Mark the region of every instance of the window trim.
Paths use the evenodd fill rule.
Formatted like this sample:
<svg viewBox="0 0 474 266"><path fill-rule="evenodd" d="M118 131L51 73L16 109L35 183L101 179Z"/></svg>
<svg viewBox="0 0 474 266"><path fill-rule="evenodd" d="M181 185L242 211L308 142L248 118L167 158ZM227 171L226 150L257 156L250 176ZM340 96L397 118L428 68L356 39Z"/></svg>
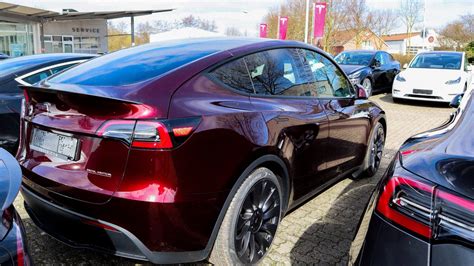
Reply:
<svg viewBox="0 0 474 266"><path fill-rule="evenodd" d="M346 74L337 63L329 55L325 55L323 51L316 50L311 47L292 45L284 45L282 46L268 47L264 47L253 50L234 57L232 56L219 62L219 63L209 67L201 72L203 76L207 77L209 79L222 85L226 88L238 94L255 98L275 98L284 99L309 100L316 100L320 99L329 100L347 100L356 99L356 90L350 81ZM228 63L245 57L253 54L266 51L274 50L277 49L294 49L307 50L318 54L324 57L336 66L336 67L343 75L350 86L352 94L352 97L341 97L299 96L268 95L261 95L249 93L244 93L233 88L224 83L211 75L211 72L220 67ZM247 74L250 76L250 73Z"/></svg>
<svg viewBox="0 0 474 266"><path fill-rule="evenodd" d="M33 85L29 83L25 81L24 80L24 79L41 72L66 65L70 65L83 63L84 62L88 60L86 59L80 59L82 60L77 60L65 62L60 63L41 68L25 74L14 79L17 82L22 85L26 86L30 86Z"/></svg>

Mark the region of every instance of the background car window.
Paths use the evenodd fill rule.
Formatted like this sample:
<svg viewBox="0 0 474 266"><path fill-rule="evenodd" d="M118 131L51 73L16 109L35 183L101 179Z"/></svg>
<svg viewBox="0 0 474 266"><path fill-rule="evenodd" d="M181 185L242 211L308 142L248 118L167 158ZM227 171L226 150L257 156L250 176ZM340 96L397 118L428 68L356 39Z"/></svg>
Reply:
<svg viewBox="0 0 474 266"><path fill-rule="evenodd" d="M304 63L301 57L298 49L274 49L254 54L244 57L257 95L269 95L292 96L316 96L316 94L309 84L312 83L311 76L305 73Z"/></svg>
<svg viewBox="0 0 474 266"><path fill-rule="evenodd" d="M313 51L305 50L304 54L312 72L314 80L314 86L316 89L318 96L322 98L344 97L352 97L353 95L352 88L350 84L339 69L329 60L325 57Z"/></svg>
<svg viewBox="0 0 474 266"><path fill-rule="evenodd" d="M225 84L236 90L246 93L254 93L254 91L251 80L243 59L240 59L233 61L222 66L211 72L210 74Z"/></svg>
<svg viewBox="0 0 474 266"><path fill-rule="evenodd" d="M43 71L29 76L22 80L30 84L34 84L52 75L52 74L49 68L48 70Z"/></svg>
<svg viewBox="0 0 474 266"><path fill-rule="evenodd" d="M391 59L389 54L387 53L383 53L383 57L382 55L384 62L383 66L384 65L391 63L392 60Z"/></svg>
<svg viewBox="0 0 474 266"><path fill-rule="evenodd" d="M57 66L59 67L51 68L52 75L53 74L55 74L64 70L71 67L77 65L75 64L66 64L68 65Z"/></svg>
<svg viewBox="0 0 474 266"><path fill-rule="evenodd" d="M381 66L386 64L386 61L383 55L383 53L377 53L375 56L375 60L377 60L380 64Z"/></svg>

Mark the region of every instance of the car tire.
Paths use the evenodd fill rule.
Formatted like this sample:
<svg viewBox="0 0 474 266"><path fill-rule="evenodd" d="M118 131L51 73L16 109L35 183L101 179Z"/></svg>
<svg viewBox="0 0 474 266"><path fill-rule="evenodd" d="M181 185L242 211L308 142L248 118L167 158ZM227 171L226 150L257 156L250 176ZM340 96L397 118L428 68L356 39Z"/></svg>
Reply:
<svg viewBox="0 0 474 266"><path fill-rule="evenodd" d="M367 165L367 168L355 175L351 175L350 178L354 180L371 177L375 175L379 168L382 160L383 151L385 142L385 130L383 125L378 121L373 130L367 151L366 160L363 165Z"/></svg>
<svg viewBox="0 0 474 266"><path fill-rule="evenodd" d="M392 96L392 99L393 103L400 103L403 101L401 99L397 98L396 98Z"/></svg>
<svg viewBox="0 0 474 266"><path fill-rule="evenodd" d="M279 179L272 171L267 168L262 167L253 171L243 182L235 194L227 210L219 230L213 249L209 258L209 262L218 265L226 265L257 264L268 253L275 235L282 216L282 202L283 202L281 186Z"/></svg>
<svg viewBox="0 0 474 266"><path fill-rule="evenodd" d="M366 92L367 96L368 97L372 96L373 89L372 82L369 78L365 78L361 83L361 84L364 88Z"/></svg>

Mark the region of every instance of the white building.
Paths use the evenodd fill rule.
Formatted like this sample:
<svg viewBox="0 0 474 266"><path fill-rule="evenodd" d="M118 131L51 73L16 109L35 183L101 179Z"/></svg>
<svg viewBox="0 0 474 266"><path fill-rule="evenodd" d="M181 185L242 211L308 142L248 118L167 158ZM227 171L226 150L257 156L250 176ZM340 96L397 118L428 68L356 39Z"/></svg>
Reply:
<svg viewBox="0 0 474 266"><path fill-rule="evenodd" d="M410 54L412 55L416 54L420 51L426 50L431 51L435 49L435 47L439 47L438 38L438 34L432 30L428 30L426 38L423 38L421 32L415 32L410 34L404 33L398 34L394 34L382 36L382 38L388 46L387 52L395 54L399 54L404 55Z"/></svg>
<svg viewBox="0 0 474 266"><path fill-rule="evenodd" d="M71 52L95 54L108 52L108 43L107 20L112 19L129 17L131 20L131 28L132 44L134 40L134 17L156 13L172 11L174 9L129 11L110 11L88 12L79 12L69 9L63 10L62 13L4 2L0 2L0 52L9 56L18 56L42 53L62 53Z"/></svg>

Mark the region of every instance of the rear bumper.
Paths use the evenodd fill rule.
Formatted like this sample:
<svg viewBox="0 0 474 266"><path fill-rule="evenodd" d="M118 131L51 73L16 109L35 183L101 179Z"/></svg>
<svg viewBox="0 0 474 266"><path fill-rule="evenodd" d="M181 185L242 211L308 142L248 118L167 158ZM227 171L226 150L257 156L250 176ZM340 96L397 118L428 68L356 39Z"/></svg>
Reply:
<svg viewBox="0 0 474 266"><path fill-rule="evenodd" d="M80 213L70 208L66 208L50 202L38 195L23 184L22 193L25 200L25 207L31 218L36 225L51 236L70 246L95 250L124 257L141 260L148 260L154 263L177 263L201 261L207 258L212 245L207 245L211 235L203 236L201 232L192 231L192 221L188 221L190 227L178 229L182 223L179 216L167 218L159 215L154 216L147 212L137 213L132 211L128 212L130 206L113 204L112 201L104 205L90 206L91 210L98 208L102 210L103 215L97 215L91 216L82 211ZM143 227L148 234L145 238L134 233L130 229L120 225L106 217L115 217L114 220L120 219L129 223L133 220L132 228ZM197 236L201 237L203 249L198 250L182 250L190 246L189 242L194 242ZM166 211L158 207L154 209L148 206L149 212ZM150 204L139 202L130 202L134 204ZM150 219L154 219L153 223L148 223ZM135 206L140 211L143 207ZM158 243L150 247L150 243ZM166 212L162 215L171 215ZM210 223L211 228L215 225ZM117 208L122 208L121 212Z"/></svg>
<svg viewBox="0 0 474 266"><path fill-rule="evenodd" d="M377 214L373 213L369 227L362 247L354 264L359 265L446 265L447 261L451 265L471 265L474 260L474 250L458 244L433 244L412 235L402 230L391 224Z"/></svg>

